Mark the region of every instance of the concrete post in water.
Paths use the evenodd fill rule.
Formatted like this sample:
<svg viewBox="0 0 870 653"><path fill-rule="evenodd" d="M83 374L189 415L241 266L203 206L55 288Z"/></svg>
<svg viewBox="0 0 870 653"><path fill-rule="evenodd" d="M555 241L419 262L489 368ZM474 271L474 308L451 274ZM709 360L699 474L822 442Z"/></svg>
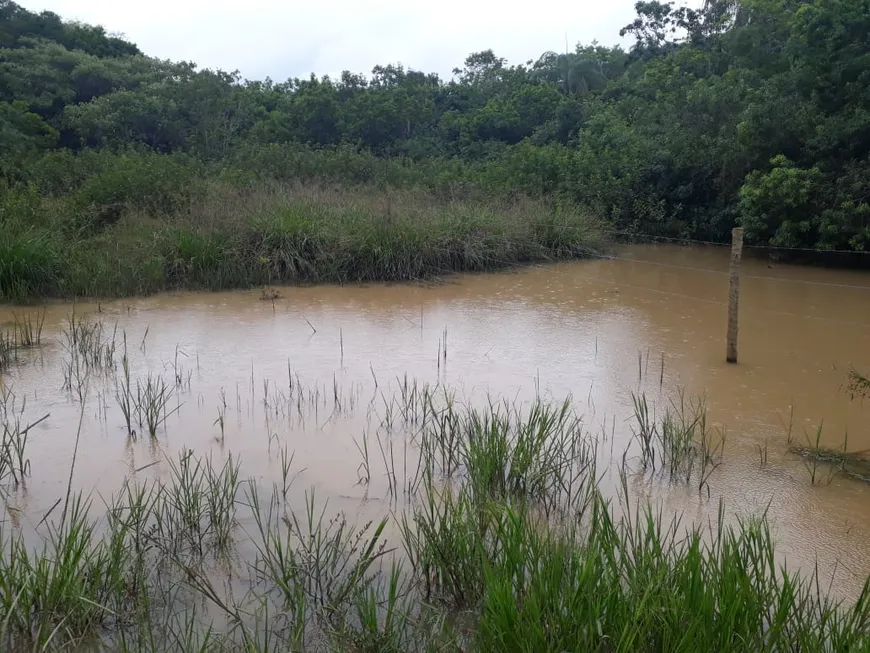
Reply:
<svg viewBox="0 0 870 653"><path fill-rule="evenodd" d="M727 350L726 359L728 363L737 363L738 319L739 291L739 272L742 256L744 229L735 227L732 231L732 245L729 275L729 294L727 340Z"/></svg>

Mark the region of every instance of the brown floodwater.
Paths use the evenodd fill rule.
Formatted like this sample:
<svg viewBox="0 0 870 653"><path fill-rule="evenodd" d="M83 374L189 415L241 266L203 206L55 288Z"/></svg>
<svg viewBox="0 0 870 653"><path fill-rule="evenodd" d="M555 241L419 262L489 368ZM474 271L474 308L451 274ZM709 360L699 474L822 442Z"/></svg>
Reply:
<svg viewBox="0 0 870 653"><path fill-rule="evenodd" d="M280 449L292 452L298 492L311 487L336 510L373 515L388 511L383 484L374 480L366 493L358 483L359 443L383 417L403 378L452 387L469 402L498 396L521 402L541 393L559 400L570 394L591 435L599 434L612 461L618 461L632 438L632 393L644 392L659 411L683 389L687 397L705 396L709 420L726 433L723 463L709 480L710 493L637 479L634 489L697 522L715 518L720 498L731 515L741 517L768 512L780 550L791 567L817 564L837 594L852 595L870 573L870 485L822 469L814 486L804 459L788 451L790 430L793 445L814 441L820 425L822 446L870 451L870 415L860 401L849 396L847 378L850 367L870 371L870 273L767 265L767 260L744 260L741 286L739 364L725 364L728 249L633 245L619 250L617 258L524 268L496 274L457 276L442 284L283 288L275 301L263 300L260 290L216 293L182 293L75 306L75 313L104 321L107 336L126 333L134 379L150 372L181 381L158 439L128 439L112 380L92 376L84 411L75 393L64 389L64 324L74 306L61 302L48 306L42 346L0 377L0 385L28 421L50 415L32 431L27 447L32 476L8 498L7 516L13 524L31 530L66 491L80 418L81 434L73 479L74 487L108 498L131 475L168 477L166 458L185 448L217 458L231 454L241 460L241 475L268 482L281 479ZM309 399L291 410L284 401L291 382L305 386ZM13 321L13 308L0 306L0 325ZM399 468L407 454L397 444L394 454Z"/></svg>

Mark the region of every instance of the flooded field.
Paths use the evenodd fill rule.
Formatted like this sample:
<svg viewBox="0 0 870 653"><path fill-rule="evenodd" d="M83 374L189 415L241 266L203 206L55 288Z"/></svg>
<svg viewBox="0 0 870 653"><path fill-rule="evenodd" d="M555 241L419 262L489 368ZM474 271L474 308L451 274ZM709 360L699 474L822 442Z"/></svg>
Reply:
<svg viewBox="0 0 870 653"><path fill-rule="evenodd" d="M634 497L651 499L690 522L715 521L721 500L730 519L768 513L779 550L791 567L819 568L820 578L837 597L855 597L870 572L870 486L791 452L789 447L818 446L855 452L870 450L870 413L847 389L850 368L870 371L870 276L861 273L777 266L750 259L744 263L738 365L724 364L728 251L724 248L632 247L619 251L619 258L521 269L505 273L458 277L433 285L289 288L209 294L174 294L93 304L54 304L47 307L40 346L18 352L18 358L0 377L7 421L39 422L27 435L23 483L7 483L6 520L31 540L72 484L103 504L129 479L169 479L182 450L221 463L229 456L239 465L239 477L287 489L298 508L305 508L305 490L357 520L377 519L400 508L402 489L413 483L418 462L409 410L422 410L424 387L438 400L483 407L489 401L506 402L519 410L537 397L570 402L592 444L604 494L617 494L624 469ZM708 429L714 441L709 469L685 484L643 466L633 401L643 397L658 417L683 394L686 404L704 398ZM128 434L123 398L144 395L157 402L150 438L147 420L133 415ZM7 328L38 309L3 307L0 320ZM87 362L82 337L102 343L102 359ZM237 538L244 558L245 537Z"/></svg>

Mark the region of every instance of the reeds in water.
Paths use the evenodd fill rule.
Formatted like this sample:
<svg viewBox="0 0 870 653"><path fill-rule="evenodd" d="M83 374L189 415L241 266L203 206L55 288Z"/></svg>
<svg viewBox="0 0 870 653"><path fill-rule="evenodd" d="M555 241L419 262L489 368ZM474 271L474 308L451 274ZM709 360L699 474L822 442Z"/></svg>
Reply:
<svg viewBox="0 0 870 653"><path fill-rule="evenodd" d="M66 350L70 356L80 359L80 364L90 370L109 370L114 368L116 347L117 325L109 332L104 323L100 320L93 321L85 317L72 313L67 317L67 322L62 331Z"/></svg>
<svg viewBox="0 0 870 653"><path fill-rule="evenodd" d="M0 436L0 492L7 480L11 479L12 486L16 488L23 483L30 470L30 462L26 454L26 447L30 431L49 417L48 414L29 424L22 424L20 416L16 416L11 419L7 416L3 421Z"/></svg>
<svg viewBox="0 0 870 653"><path fill-rule="evenodd" d="M167 385L163 378L149 373L144 381L137 381L137 400L136 404L141 426L145 427L150 437L156 437L158 430L172 414L179 410L179 404L172 408L167 407L174 394L174 388Z"/></svg>
<svg viewBox="0 0 870 653"><path fill-rule="evenodd" d="M132 436L135 432L133 426L133 422L138 411L138 404L132 390L130 366L127 347L127 341L126 332L123 333L123 350L121 362L121 374L115 378L116 388L115 397L123 415L126 428L128 435Z"/></svg>
<svg viewBox="0 0 870 653"><path fill-rule="evenodd" d="M459 402L452 392L405 381L394 402L386 399L379 428L358 445L364 482L408 501L384 503L384 515L371 520L335 511L313 491L293 488L293 451L281 448L281 479L270 488L255 479L241 480L241 463L234 455L216 460L187 450L159 462L167 471L162 480L128 479L98 517L88 500L70 490L58 520L46 516L37 528L44 539L36 546L0 522L0 637L4 650L70 649L85 641L107 650L203 650L527 651L861 651L870 648L870 582L855 602L839 604L821 592L818 574L798 575L778 566L771 534L762 518L727 524L723 507L716 522L701 528L630 498L625 473L622 493L610 500L599 485L597 444L569 403L537 398L523 404L494 400L479 406ZM721 459L700 404L676 399L658 419L643 397L635 402L641 461L668 478L696 481L709 488L711 469ZM335 390L306 388L292 374L287 396L264 385L264 410L271 412L279 405L338 406ZM404 469L396 464L398 450L419 457ZM153 378L151 395L162 398L167 385ZM141 405L147 381L139 383L135 406Z"/></svg>
<svg viewBox="0 0 870 653"><path fill-rule="evenodd" d="M706 487L709 494L708 480L722 462L725 442L724 434L716 432L708 426L706 408L702 399L688 400L681 391L677 398L670 402L661 418L656 418L645 396L632 395L634 415L634 438L640 448L640 463L643 469L658 471L672 481L692 482L693 476L700 492Z"/></svg>
<svg viewBox="0 0 870 653"><path fill-rule="evenodd" d="M775 558L773 539L762 517L727 526L721 506L718 521L706 528L683 523L648 505L630 501L627 486L616 506L598 488L593 466L576 481L573 491L566 494L559 465L534 463L547 481L537 483L538 493L505 492L502 483L479 483L475 478L491 479L493 470L510 469L511 434L548 421L532 413L526 422L514 416L481 436L479 424L499 425L499 419L468 420L477 436L489 439L482 453L463 461L471 466L449 483L440 482L432 471L424 475L418 499L402 518L403 544L424 599L472 615L469 637L462 648L477 651L516 651L614 650L721 651L768 650L857 650L870 644L870 578L856 604L840 604L824 596L817 573L803 577L780 568ZM560 492L568 511L547 513L542 510L541 493ZM661 450L667 474L671 458L689 446L676 443L671 451ZM646 423L658 432L649 449L659 452L664 423ZM539 448L539 455L548 456L546 448ZM560 415L551 409L544 415Z"/></svg>
<svg viewBox="0 0 870 653"><path fill-rule="evenodd" d="M0 330L0 374L19 361L19 350L40 347L42 340L42 335L46 314L44 310L38 312L35 316L28 314L21 316L13 312L14 322L11 329L5 330Z"/></svg>
<svg viewBox="0 0 870 653"><path fill-rule="evenodd" d="M62 364L64 388L77 396L80 402L84 402L91 375L97 373L109 373L114 371L117 329L117 322L109 335L102 321L92 321L73 312L68 316L66 324L62 330L67 357Z"/></svg>
<svg viewBox="0 0 870 653"><path fill-rule="evenodd" d="M13 334L6 331L0 331L0 373L9 368L12 364L18 360L18 352Z"/></svg>
<svg viewBox="0 0 870 653"><path fill-rule="evenodd" d="M35 317L30 314L23 315L19 317L15 312L13 316L15 324L14 328L17 345L24 348L33 348L41 345L42 334L46 317L46 311L42 310L37 313Z"/></svg>
<svg viewBox="0 0 870 653"><path fill-rule="evenodd" d="M126 332L123 336L123 350L121 360L121 373L115 376L115 399L122 413L128 435L135 436L134 421L152 437L156 437L159 429L169 417L180 409L180 403L170 409L168 405L174 396L176 388L167 384L160 376L149 373L144 380L137 379L135 393L133 387L128 354Z"/></svg>

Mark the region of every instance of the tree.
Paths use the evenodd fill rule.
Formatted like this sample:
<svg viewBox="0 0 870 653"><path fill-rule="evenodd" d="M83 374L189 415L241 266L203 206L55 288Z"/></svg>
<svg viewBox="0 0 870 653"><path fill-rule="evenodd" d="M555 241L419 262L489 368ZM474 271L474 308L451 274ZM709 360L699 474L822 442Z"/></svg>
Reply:
<svg viewBox="0 0 870 653"><path fill-rule="evenodd" d="M47 11L37 14L29 11L9 0L0 0L0 47L5 48L27 47L32 39L48 40L59 44L71 50L79 50L89 54L101 57L120 57L141 54L136 46L119 37L107 35L104 28L73 22L65 22L56 14Z"/></svg>
<svg viewBox="0 0 870 653"><path fill-rule="evenodd" d="M0 102L0 152L4 153L0 159L0 175L9 180L23 176L26 168L44 151L52 147L57 143L58 135L40 116L29 111L27 106L22 102Z"/></svg>
<svg viewBox="0 0 870 653"><path fill-rule="evenodd" d="M160 61L142 55L134 45L97 27L69 22L50 12L33 13L7 0L0 0L0 102L2 106L2 169L19 180L47 174L38 157L54 147L69 150L145 148L163 154L185 153L214 164L255 166L260 159L278 175L346 174L353 181L371 180L389 169L389 177L442 188L471 187L483 192L547 194L584 204L626 231L675 237L725 241L733 224L744 223L751 242L791 247L870 249L870 14L866 0L707 0L691 8L660 0L638 1L636 19L621 30L636 41L629 52L592 43L561 54L550 51L524 64L512 65L489 49L471 53L449 80L394 64L376 65L368 76L346 71L336 78L310 76L281 82L241 80L237 73L198 69L193 63ZM267 174L259 169L239 175ZM397 158L380 165L378 158Z"/></svg>

